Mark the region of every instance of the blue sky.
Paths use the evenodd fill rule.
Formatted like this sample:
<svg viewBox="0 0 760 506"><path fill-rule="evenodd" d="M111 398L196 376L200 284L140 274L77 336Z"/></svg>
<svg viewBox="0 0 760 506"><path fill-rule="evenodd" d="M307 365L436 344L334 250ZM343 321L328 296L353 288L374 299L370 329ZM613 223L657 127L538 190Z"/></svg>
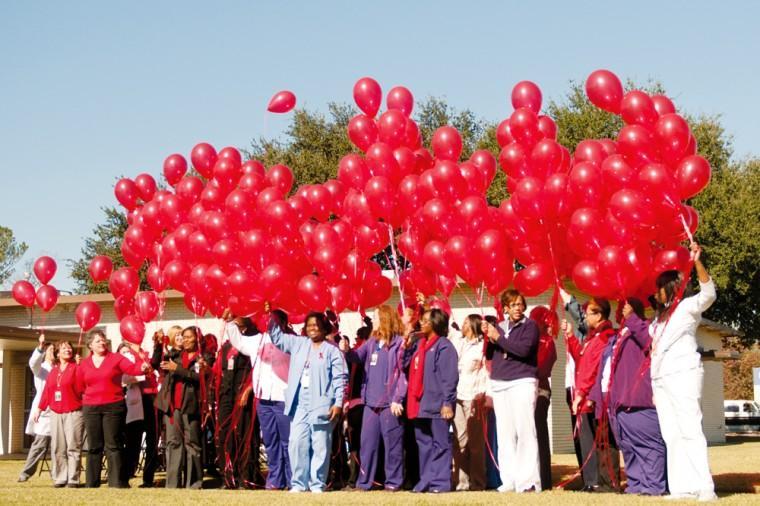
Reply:
<svg viewBox="0 0 760 506"><path fill-rule="evenodd" d="M323 111L329 101L350 101L353 82L366 74L375 77L385 90L402 83L418 97L443 96L456 108L469 108L486 119L498 120L510 114L509 93L514 82L527 78L540 84L545 98L561 98L571 80L581 80L596 68L610 68L622 78L661 80L680 109L693 113L720 114L727 130L734 138L736 156L760 155L758 81L760 45L760 4L753 2L527 2L398 1L386 2L181 2L0 1L0 142L2 185L0 221L30 246L26 260L48 253L58 260L60 271L52 283L63 289L73 288L64 259L77 258L84 239L103 218L99 207L115 204L112 187L118 175L132 176L145 171L159 177L164 157L173 152L187 153L199 141L243 147L254 137L279 135L289 118L264 112L271 94L283 88L296 92L300 106Z"/></svg>

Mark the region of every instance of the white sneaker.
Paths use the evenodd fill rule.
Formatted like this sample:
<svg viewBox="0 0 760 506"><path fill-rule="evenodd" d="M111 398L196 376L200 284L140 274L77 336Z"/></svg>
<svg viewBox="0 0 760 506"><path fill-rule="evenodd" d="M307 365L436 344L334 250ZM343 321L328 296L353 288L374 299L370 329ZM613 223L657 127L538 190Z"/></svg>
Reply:
<svg viewBox="0 0 760 506"><path fill-rule="evenodd" d="M669 500L673 501L680 500L692 500L697 499L697 494L693 493L680 493L678 494L671 494L664 497L665 500Z"/></svg>
<svg viewBox="0 0 760 506"><path fill-rule="evenodd" d="M324 492L322 489L312 489L311 492L313 494L320 494Z"/></svg>
<svg viewBox="0 0 760 506"><path fill-rule="evenodd" d="M700 502L707 502L716 501L718 498L716 494L711 490L706 490L708 491L703 491L698 493L697 496L697 501Z"/></svg>
<svg viewBox="0 0 760 506"><path fill-rule="evenodd" d="M504 493L509 492L513 492L515 491L514 487L511 487L507 485L502 485L497 488L497 492Z"/></svg>
<svg viewBox="0 0 760 506"><path fill-rule="evenodd" d="M305 492L305 490L294 488L290 488L292 489L288 490L288 493L300 493Z"/></svg>

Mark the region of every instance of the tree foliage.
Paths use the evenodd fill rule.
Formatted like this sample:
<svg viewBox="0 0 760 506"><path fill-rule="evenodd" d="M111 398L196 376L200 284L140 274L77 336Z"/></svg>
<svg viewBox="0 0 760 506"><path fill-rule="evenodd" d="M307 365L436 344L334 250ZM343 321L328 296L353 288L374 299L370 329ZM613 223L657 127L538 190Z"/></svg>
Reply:
<svg viewBox="0 0 760 506"><path fill-rule="evenodd" d="M89 274L88 267L90 262L96 255L105 255L112 259L114 266L114 270L127 265L123 258L120 247L127 227L126 215L117 208L106 207L102 209L105 215L105 221L94 228L91 237L85 238L85 244L81 251L82 257L78 260L69 262L72 277L76 283L75 292L80 293L104 293L109 291L107 282L94 284ZM141 289L150 289L146 279L145 267L140 270Z"/></svg>
<svg viewBox="0 0 760 506"><path fill-rule="evenodd" d="M760 367L760 350L754 349L745 351L738 360L734 360L725 362L723 371L724 377L724 398L737 400L744 399L754 399L753 373L752 369L756 367Z"/></svg>
<svg viewBox="0 0 760 506"><path fill-rule="evenodd" d="M27 244L23 242L19 243L16 240L11 229L0 225L0 284L8 280L13 273L15 264L24 254L28 248Z"/></svg>

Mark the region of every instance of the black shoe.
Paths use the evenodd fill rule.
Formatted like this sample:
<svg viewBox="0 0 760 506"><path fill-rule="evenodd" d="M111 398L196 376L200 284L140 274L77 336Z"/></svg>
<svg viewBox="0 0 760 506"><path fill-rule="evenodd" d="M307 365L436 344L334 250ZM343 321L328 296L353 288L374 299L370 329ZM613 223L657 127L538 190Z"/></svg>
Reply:
<svg viewBox="0 0 760 506"><path fill-rule="evenodd" d="M25 476L19 476L17 482L21 483L25 482L29 480L29 478L28 476L24 477Z"/></svg>
<svg viewBox="0 0 760 506"><path fill-rule="evenodd" d="M70 483L65 486L68 488L80 488L80 484L76 483Z"/></svg>
<svg viewBox="0 0 760 506"><path fill-rule="evenodd" d="M54 483L54 488L62 488L66 486L66 484L64 483L56 483L55 485Z"/></svg>
<svg viewBox="0 0 760 506"><path fill-rule="evenodd" d="M154 488L154 483L146 482L148 483L143 483L138 486L138 488Z"/></svg>

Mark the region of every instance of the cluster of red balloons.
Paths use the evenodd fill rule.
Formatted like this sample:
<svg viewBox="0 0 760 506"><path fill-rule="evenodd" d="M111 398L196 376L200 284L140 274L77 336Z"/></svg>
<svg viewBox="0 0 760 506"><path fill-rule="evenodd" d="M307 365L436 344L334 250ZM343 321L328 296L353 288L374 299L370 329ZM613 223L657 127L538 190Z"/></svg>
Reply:
<svg viewBox="0 0 760 506"><path fill-rule="evenodd" d="M579 143L572 155L556 141L556 127L550 118L540 115L541 95L539 88L531 82L520 82L513 91L512 101L516 111L496 129L501 150L499 161L507 175L511 198L501 204L503 222L512 237L517 260L526 267L515 276L515 286L528 295L538 295L563 278L572 278L578 288L590 295L619 298L652 292L654 277L663 270L686 267L688 255L680 244L687 236L683 223L694 233L698 223L698 213L682 201L696 195L709 183L710 164L696 153L696 141L686 121L676 113L673 103L666 97L635 90L624 93L619 79L609 71L597 70L586 80L586 92L591 102L602 109L621 116L625 124L615 139L588 139Z"/></svg>
<svg viewBox="0 0 760 506"><path fill-rule="evenodd" d="M41 256L33 263L33 271L41 286L35 290L34 286L28 280L21 280L14 283L12 287L12 297L21 305L28 308L32 308L36 303L44 312L48 312L54 308L57 303L59 295L58 291L54 286L49 284L57 270L57 265L54 259L48 256Z"/></svg>

